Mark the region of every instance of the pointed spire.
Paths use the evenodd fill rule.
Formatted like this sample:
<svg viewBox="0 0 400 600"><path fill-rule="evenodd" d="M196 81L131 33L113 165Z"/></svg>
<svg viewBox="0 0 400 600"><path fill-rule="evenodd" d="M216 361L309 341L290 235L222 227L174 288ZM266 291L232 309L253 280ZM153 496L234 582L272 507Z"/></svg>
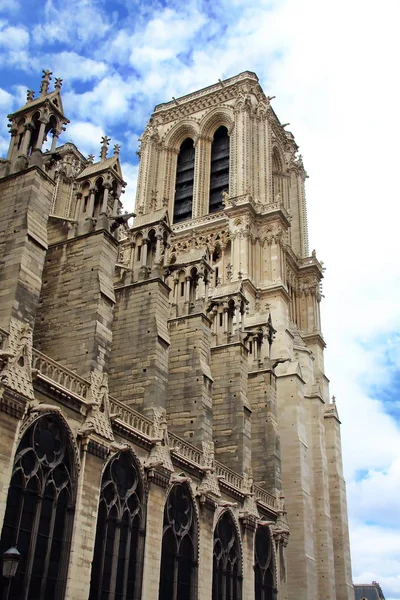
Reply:
<svg viewBox="0 0 400 600"><path fill-rule="evenodd" d="M43 96L47 94L52 74L53 73L49 70L43 70L43 75L40 90L40 95Z"/></svg>
<svg viewBox="0 0 400 600"><path fill-rule="evenodd" d="M27 103L32 102L34 98L35 92L34 90L29 90L28 88L27 93Z"/></svg>
<svg viewBox="0 0 400 600"><path fill-rule="evenodd" d="M63 80L60 78L56 78L55 81L55 88L56 90L60 90L62 85Z"/></svg>
<svg viewBox="0 0 400 600"><path fill-rule="evenodd" d="M108 147L111 138L107 137L108 136L103 136L101 140L101 149L100 158L102 163L107 157Z"/></svg>

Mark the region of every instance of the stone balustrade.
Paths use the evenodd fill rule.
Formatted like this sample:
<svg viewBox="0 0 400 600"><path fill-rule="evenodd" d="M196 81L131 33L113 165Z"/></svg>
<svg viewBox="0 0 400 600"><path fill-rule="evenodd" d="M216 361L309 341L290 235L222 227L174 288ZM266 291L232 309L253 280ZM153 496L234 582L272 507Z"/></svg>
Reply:
<svg viewBox="0 0 400 600"><path fill-rule="evenodd" d="M192 463L196 464L197 466L201 466L203 463L202 459L203 455L202 451L198 449L194 446L173 434L169 433L170 446L174 447L173 448L173 452L184 458Z"/></svg>
<svg viewBox="0 0 400 600"><path fill-rule="evenodd" d="M254 485L254 487L255 499L261 503L265 505L274 509L277 509L277 501L275 497L273 495L262 488L256 485Z"/></svg>
<svg viewBox="0 0 400 600"><path fill-rule="evenodd" d="M225 483L234 488L238 490L242 491L243 481L243 477L216 461L215 462L216 468L216 472L217 476L221 478Z"/></svg>
<svg viewBox="0 0 400 600"><path fill-rule="evenodd" d="M40 374L51 380L76 395L81 397L85 400L88 399L90 384L84 379L80 377L68 369L37 350L33 348L32 364L32 368L40 372Z"/></svg>
<svg viewBox="0 0 400 600"><path fill-rule="evenodd" d="M130 407L124 404L113 397L109 395L110 413L119 415L116 418L123 422L126 425L138 431L150 439L153 435L153 425L152 421L148 419Z"/></svg>
<svg viewBox="0 0 400 600"><path fill-rule="evenodd" d="M33 350L32 368L37 370L41 375L77 396L85 402L89 399L90 383L35 349ZM152 421L125 404L109 395L110 412L116 416L116 420L120 420L123 424L149 440L153 437L153 425ZM203 452L188 442L173 434L169 433L169 439L172 452L185 461L199 467L204 467ZM216 474L226 486L243 493L243 477L216 461L215 462ZM258 486L254 486L256 500L276 511L277 502L274 496ZM0 340L9 334L0 329Z"/></svg>

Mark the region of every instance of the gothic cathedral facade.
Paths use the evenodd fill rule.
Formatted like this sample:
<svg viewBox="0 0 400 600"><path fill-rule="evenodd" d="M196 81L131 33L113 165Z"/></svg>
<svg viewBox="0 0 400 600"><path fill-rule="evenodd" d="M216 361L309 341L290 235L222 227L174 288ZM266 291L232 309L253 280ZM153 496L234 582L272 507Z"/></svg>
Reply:
<svg viewBox="0 0 400 600"><path fill-rule="evenodd" d="M20 556L15 577L0 582L5 600L353 600L345 484L343 477L339 420L335 402L330 402L320 315L322 265L308 246L305 188L306 172L293 135L282 126L254 73L247 72L156 107L142 135L135 215L122 212L121 195L125 186L117 144L108 156L109 138L103 137L99 161L83 156L73 143L56 144L67 123L62 103L60 78L50 92L51 72L44 71L39 97L29 90L26 105L9 116L11 140L7 158L0 160L0 555L15 547ZM43 151L44 140L52 138L51 150Z"/></svg>

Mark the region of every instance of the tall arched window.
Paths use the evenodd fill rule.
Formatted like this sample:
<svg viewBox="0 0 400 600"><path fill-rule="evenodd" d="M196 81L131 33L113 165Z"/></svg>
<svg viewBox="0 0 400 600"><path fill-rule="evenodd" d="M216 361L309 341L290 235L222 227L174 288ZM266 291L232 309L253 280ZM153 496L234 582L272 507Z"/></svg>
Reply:
<svg viewBox="0 0 400 600"><path fill-rule="evenodd" d="M240 550L237 532L231 516L228 512L224 512L218 522L214 532L213 565L213 575L212 600L241 600L242 581L241 572L241 559Z"/></svg>
<svg viewBox="0 0 400 600"><path fill-rule="evenodd" d="M140 477L131 455L127 451L115 455L107 465L102 480L96 532L94 555L92 568L89 600L117 599L134 600L140 598L143 558L143 544L144 538L142 529L144 521L143 490Z"/></svg>
<svg viewBox="0 0 400 600"><path fill-rule="evenodd" d="M69 556L72 526L75 504L75 476L72 449L65 430L55 415L49 414L39 418L24 434L17 449L8 496L0 546L0 557L10 547L15 546L21 555L16 575L11 581L9 593L0 597L9 600L47 600L62 599L64 595ZM0 586L5 583L5 579L1 578Z"/></svg>
<svg viewBox="0 0 400 600"><path fill-rule="evenodd" d="M209 213L218 211L224 208L222 194L225 190L229 194L229 138L227 128L222 126L216 130L212 144L211 151L210 189L209 208Z"/></svg>
<svg viewBox="0 0 400 600"><path fill-rule="evenodd" d="M177 223L192 218L193 192L194 182L194 173L195 151L193 140L187 137L181 145L178 157L177 166L175 192L175 197L173 223Z"/></svg>
<svg viewBox="0 0 400 600"><path fill-rule="evenodd" d="M278 198L283 203L284 195L284 183L283 168L281 158L278 151L276 147L274 147L272 155L272 197L275 202Z"/></svg>
<svg viewBox="0 0 400 600"><path fill-rule="evenodd" d="M268 527L262 526L257 528L255 539L255 563L254 567L255 575L255 600L273 600L275 593L274 574L273 543L270 532Z"/></svg>
<svg viewBox="0 0 400 600"><path fill-rule="evenodd" d="M196 596L196 574L197 562L195 517L192 500L187 485L179 484L173 487L168 497L164 511L164 517L159 595L159 600L194 600Z"/></svg>

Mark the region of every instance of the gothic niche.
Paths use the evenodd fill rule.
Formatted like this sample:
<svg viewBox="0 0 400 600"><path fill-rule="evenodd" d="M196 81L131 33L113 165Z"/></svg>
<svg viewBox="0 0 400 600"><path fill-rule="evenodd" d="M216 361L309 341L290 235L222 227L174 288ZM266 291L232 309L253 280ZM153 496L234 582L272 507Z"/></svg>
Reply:
<svg viewBox="0 0 400 600"><path fill-rule="evenodd" d="M188 487L184 484L177 484L171 490L167 499L164 512L161 567L159 591L159 600L192 600L196 598L197 584L196 580L197 564L197 539L193 505Z"/></svg>
<svg viewBox="0 0 400 600"><path fill-rule="evenodd" d="M226 511L223 513L218 522L214 532L213 571L212 600L241 600L242 594L241 557L237 532L230 513Z"/></svg>
<svg viewBox="0 0 400 600"><path fill-rule="evenodd" d="M192 138L186 138L183 142L180 147L177 163L174 210L173 219L173 223L178 223L192 218L193 193L194 181L194 174L195 152L194 144Z"/></svg>
<svg viewBox="0 0 400 600"><path fill-rule="evenodd" d="M266 526L259 526L256 531L255 542L254 570L255 574L255 600L273 600L275 596L274 574L275 570L274 565L272 540L269 528Z"/></svg>
<svg viewBox="0 0 400 600"><path fill-rule="evenodd" d="M143 488L138 471L130 452L122 452L114 456L110 461L107 466L102 479L91 580L89 600L101 600L105 598L120 598L126 600L132 600L140 597L143 561L144 529L144 497Z"/></svg>
<svg viewBox="0 0 400 600"><path fill-rule="evenodd" d="M218 211L224 208L222 193L225 191L229 194L229 138L227 128L221 125L215 132L211 148L210 190L209 209L210 213Z"/></svg>
<svg viewBox="0 0 400 600"><path fill-rule="evenodd" d="M9 491L0 545L0 556L9 548L15 546L20 553L21 557L16 575L11 581L10 586L2 597L6 600L53 600L64 596L73 518L75 506L75 487L76 475L71 444L64 429L55 415L48 414L40 418L25 432L17 449ZM7 580L0 578L0 588Z"/></svg>
<svg viewBox="0 0 400 600"><path fill-rule="evenodd" d="M276 147L274 147L272 155L272 195L273 201L283 201L284 195L284 178L282 162L281 158L278 151Z"/></svg>

